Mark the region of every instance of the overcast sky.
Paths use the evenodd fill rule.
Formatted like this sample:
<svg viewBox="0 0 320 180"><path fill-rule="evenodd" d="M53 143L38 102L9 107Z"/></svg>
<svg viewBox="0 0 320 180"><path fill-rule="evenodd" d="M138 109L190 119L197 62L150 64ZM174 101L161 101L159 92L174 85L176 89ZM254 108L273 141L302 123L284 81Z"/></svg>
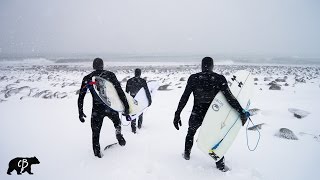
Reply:
<svg viewBox="0 0 320 180"><path fill-rule="evenodd" d="M320 0L314 0L85 0L0 0L0 52L5 53L127 53L183 53L194 54L211 52L209 53L271 54L320 56Z"/></svg>

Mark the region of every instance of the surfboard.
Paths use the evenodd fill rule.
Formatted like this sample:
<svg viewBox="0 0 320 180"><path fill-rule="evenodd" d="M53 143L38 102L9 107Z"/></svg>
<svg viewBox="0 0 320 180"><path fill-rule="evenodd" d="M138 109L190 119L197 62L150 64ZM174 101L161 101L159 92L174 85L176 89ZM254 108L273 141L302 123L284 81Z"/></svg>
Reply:
<svg viewBox="0 0 320 180"><path fill-rule="evenodd" d="M93 76L92 79L93 85L94 91L96 94L105 105L116 111L120 112L124 112L125 109L121 100L113 84L107 80L98 76ZM148 102L146 103L142 95L136 96L136 98L134 98L129 94L125 92L124 92L129 105L129 115L134 116L140 113L141 114L148 106ZM154 86L150 84L150 87L154 87Z"/></svg>
<svg viewBox="0 0 320 180"><path fill-rule="evenodd" d="M142 108L143 106L144 108L143 110L139 112L134 115L131 115L131 119L136 119L144 112L145 112L148 107L149 103L148 99L146 95L145 89L143 88L141 88L138 92L134 98L137 102L138 101ZM147 83L148 88L150 92L151 98L152 100L159 86L159 83L156 81L151 81Z"/></svg>
<svg viewBox="0 0 320 180"><path fill-rule="evenodd" d="M216 161L219 161L223 157L230 147L235 139L239 131L242 126L242 123L238 112L231 107L222 92L219 92L214 99L209 108L205 116L198 136L197 143L200 150L211 157ZM250 105L250 99L253 93L253 88L254 82L251 73L247 71L241 70L226 78L228 82L229 87L232 93L239 102L243 108L248 110Z"/></svg>

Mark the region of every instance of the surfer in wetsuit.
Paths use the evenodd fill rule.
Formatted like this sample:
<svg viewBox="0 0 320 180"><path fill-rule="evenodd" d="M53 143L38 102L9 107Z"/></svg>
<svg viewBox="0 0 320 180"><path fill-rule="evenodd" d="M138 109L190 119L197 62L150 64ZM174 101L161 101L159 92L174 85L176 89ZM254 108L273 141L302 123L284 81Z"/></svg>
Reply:
<svg viewBox="0 0 320 180"><path fill-rule="evenodd" d="M116 137L118 141L119 145L124 146L126 142L121 133L121 122L119 118L119 113L106 106L100 99L96 94L92 86L94 82L92 82L92 76L99 76L107 80L113 84L125 108L124 114L129 114L129 106L127 100L118 80L117 79L114 73L109 71L103 70L103 60L99 58L95 58L93 62L93 67L94 71L83 78L79 94L78 101L79 119L83 124L86 116L83 111L83 106L84 98L88 88L92 94L93 102L92 112L91 119L92 139L93 149L94 155L101 158L102 156L100 149L100 142L99 144L100 133L104 117L106 116L111 119L113 123L116 130Z"/></svg>
<svg viewBox="0 0 320 180"><path fill-rule="evenodd" d="M234 96L232 94L229 88L225 77L224 76L213 72L213 59L210 57L206 57L202 59L202 72L197 73L190 76L187 82L185 90L183 93L176 111L173 123L176 129L179 130L179 126L182 125L180 117L181 112L185 106L188 100L191 93L193 93L194 97L194 103L192 111L189 120L189 126L188 131L185 142L185 150L183 155L186 160L190 160L190 155L193 144L193 140L197 130L201 125L203 121L205 115L212 101L220 90L224 95L231 106L240 113L240 117L244 126L248 116ZM227 171L228 169L224 162L224 156L216 163L217 168L222 171Z"/></svg>
<svg viewBox="0 0 320 180"><path fill-rule="evenodd" d="M151 95L146 82L145 80L141 78L141 69L137 68L136 70L135 68L135 77L131 78L127 81L126 88L126 92L129 93L134 98L141 88L144 88L146 95L148 99L149 105L150 106L152 102ZM131 128L133 133L135 134L136 132L136 119L133 119L131 122ZM142 126L143 119L143 115L142 113L139 117L138 122L138 128L139 130Z"/></svg>

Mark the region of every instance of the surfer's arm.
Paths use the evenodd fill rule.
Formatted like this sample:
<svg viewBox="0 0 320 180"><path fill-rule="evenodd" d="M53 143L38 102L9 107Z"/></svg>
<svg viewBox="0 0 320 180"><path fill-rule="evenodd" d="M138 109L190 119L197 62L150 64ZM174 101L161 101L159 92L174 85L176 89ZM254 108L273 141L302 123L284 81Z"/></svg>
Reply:
<svg viewBox="0 0 320 180"><path fill-rule="evenodd" d="M126 90L125 90L128 94L129 92L129 90L131 85L131 81L129 79L126 84Z"/></svg>
<svg viewBox="0 0 320 180"><path fill-rule="evenodd" d="M181 112L187 103L190 95L192 92L192 76L190 76L187 83L186 87L183 93L179 102L178 107L175 113L176 115L180 115Z"/></svg>
<svg viewBox="0 0 320 180"><path fill-rule="evenodd" d="M119 97L123 104L125 108L125 110L129 110L129 105L126 97L124 91L123 91L119 82L117 79L117 78L113 72L111 75L111 78L110 79L116 90L119 96Z"/></svg>
<svg viewBox="0 0 320 180"><path fill-rule="evenodd" d="M221 89L222 92L226 98L229 104L237 111L241 114L242 112L243 114L243 109L236 98L234 96L230 90L228 86L227 80L226 80L224 76L222 76L222 80Z"/></svg>
<svg viewBox="0 0 320 180"><path fill-rule="evenodd" d="M78 102L78 106L79 114L83 113L83 108L84 98L86 94L87 90L86 81L86 77L84 77L82 81L82 82L79 92Z"/></svg>
<svg viewBox="0 0 320 180"><path fill-rule="evenodd" d="M152 100L151 95L147 84L145 80L143 83L143 88L145 89L146 95L148 99L149 103L150 106L152 102Z"/></svg>

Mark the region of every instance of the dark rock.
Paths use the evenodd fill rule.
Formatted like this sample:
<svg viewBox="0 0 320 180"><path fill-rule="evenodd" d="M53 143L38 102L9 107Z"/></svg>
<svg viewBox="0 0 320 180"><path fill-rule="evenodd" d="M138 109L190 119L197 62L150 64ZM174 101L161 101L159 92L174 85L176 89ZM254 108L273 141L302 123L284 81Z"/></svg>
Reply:
<svg viewBox="0 0 320 180"><path fill-rule="evenodd" d="M268 83L268 85L277 85L277 82L275 81L271 81L273 82Z"/></svg>
<svg viewBox="0 0 320 180"><path fill-rule="evenodd" d="M258 81L258 78L254 78L254 81Z"/></svg>
<svg viewBox="0 0 320 180"><path fill-rule="evenodd" d="M1 78L0 76L0 81L8 80L8 77L6 76L2 76Z"/></svg>
<svg viewBox="0 0 320 180"><path fill-rule="evenodd" d="M285 128L281 128L275 135L275 136L283 139L294 140L298 140L297 136L289 129Z"/></svg>
<svg viewBox="0 0 320 180"><path fill-rule="evenodd" d="M185 77L181 77L179 81L186 81L186 78Z"/></svg>
<svg viewBox="0 0 320 180"><path fill-rule="evenodd" d="M62 92L55 92L53 95L55 98L62 99L66 97L67 97L67 93L65 92L60 93Z"/></svg>
<svg viewBox="0 0 320 180"><path fill-rule="evenodd" d="M289 86L289 84L287 83L285 83L284 86Z"/></svg>
<svg viewBox="0 0 320 180"><path fill-rule="evenodd" d="M5 98L7 98L14 95L19 94L30 95L31 91L29 86L24 86L19 88L15 88L8 90L5 94Z"/></svg>
<svg viewBox="0 0 320 180"><path fill-rule="evenodd" d="M275 79L276 82L286 82L286 79L276 78L278 79Z"/></svg>
<svg viewBox="0 0 320 180"><path fill-rule="evenodd" d="M310 113L306 111L299 109L294 108L290 108L287 110L295 115L293 116L300 119L305 117L309 115Z"/></svg>
<svg viewBox="0 0 320 180"><path fill-rule="evenodd" d="M253 126L248 128L248 130L250 130L254 131L262 129L262 126L266 124L264 123L260 123L262 124L255 125Z"/></svg>
<svg viewBox="0 0 320 180"><path fill-rule="evenodd" d="M161 91L163 91L172 90L167 88L171 85L169 84L167 84L165 85L159 86L158 90Z"/></svg>
<svg viewBox="0 0 320 180"><path fill-rule="evenodd" d="M266 77L265 76L264 81L271 81L272 79L272 77Z"/></svg>
<svg viewBox="0 0 320 180"><path fill-rule="evenodd" d="M303 77L301 78L296 78L295 81L299 83L306 83L306 81Z"/></svg>
<svg viewBox="0 0 320 180"><path fill-rule="evenodd" d="M276 84L272 85L269 87L269 90L281 90L281 86Z"/></svg>

